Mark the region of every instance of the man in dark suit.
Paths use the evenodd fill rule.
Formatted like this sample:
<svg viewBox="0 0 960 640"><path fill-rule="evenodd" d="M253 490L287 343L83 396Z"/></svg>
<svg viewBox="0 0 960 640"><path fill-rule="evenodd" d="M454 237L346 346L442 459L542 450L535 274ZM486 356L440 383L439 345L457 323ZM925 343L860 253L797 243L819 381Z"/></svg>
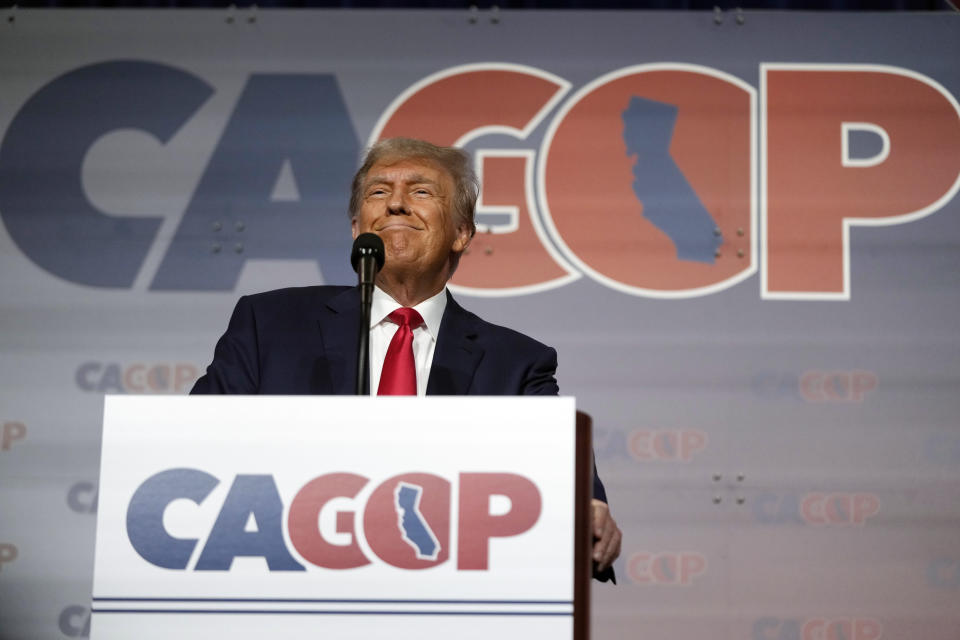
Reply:
<svg viewBox="0 0 960 640"><path fill-rule="evenodd" d="M370 387L382 394L457 395L558 395L556 351L516 331L488 323L460 307L445 288L473 235L477 184L466 152L411 139L395 138L374 145L354 178L350 206L353 237L372 232L384 240L386 259L376 279L371 315L370 342ZM321 286L278 290L241 298L205 375L198 380L191 393L268 394L353 394L355 385L360 299L357 287ZM595 541L594 558L601 576L610 577L609 567L620 552L621 533L610 514L603 485L595 475L593 508ZM395 373L400 352L407 354L408 375Z"/></svg>

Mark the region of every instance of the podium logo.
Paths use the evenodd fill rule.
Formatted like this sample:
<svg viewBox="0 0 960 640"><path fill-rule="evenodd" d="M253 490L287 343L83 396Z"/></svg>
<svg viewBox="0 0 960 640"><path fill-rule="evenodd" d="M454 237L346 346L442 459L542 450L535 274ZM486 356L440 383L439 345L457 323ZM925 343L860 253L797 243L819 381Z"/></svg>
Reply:
<svg viewBox="0 0 960 640"><path fill-rule="evenodd" d="M400 482L396 484L394 505L398 515L398 527L402 538L414 551L417 559L436 561L441 547L438 540L420 511L420 503L423 492L423 488L417 485Z"/></svg>
<svg viewBox="0 0 960 640"><path fill-rule="evenodd" d="M431 473L413 472L393 476L373 488L364 502L360 497L372 480L347 471L321 475L304 484L286 508L272 474L239 474L234 478L192 570L199 571L229 571L236 557L263 557L270 571L304 571L306 564L333 570L357 568L377 561L405 570L427 569L442 564L450 558L451 521L457 517L457 570L489 570L490 539L520 536L537 524L542 504L539 488L527 478L513 473L460 473L457 480L457 514L452 513L453 482ZM130 544L143 559L160 568L186 570L200 537L174 537L165 526L165 512L173 501L185 500L201 505L220 482L215 476L197 469L179 468L162 471L148 478L137 488L128 505L126 524Z"/></svg>

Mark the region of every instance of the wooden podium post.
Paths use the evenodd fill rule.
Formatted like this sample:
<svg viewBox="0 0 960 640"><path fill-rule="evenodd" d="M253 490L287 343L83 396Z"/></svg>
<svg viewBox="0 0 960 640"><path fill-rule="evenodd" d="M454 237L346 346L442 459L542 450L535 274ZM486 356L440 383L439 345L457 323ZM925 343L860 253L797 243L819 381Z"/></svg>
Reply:
<svg viewBox="0 0 960 640"><path fill-rule="evenodd" d="M229 637L241 639L290 638L321 634L336 638L465 639L589 638L591 450L589 422L576 424L573 398L462 397L394 398L344 397L146 397L109 396L105 404L91 633L94 640Z"/></svg>
<svg viewBox="0 0 960 640"><path fill-rule="evenodd" d="M592 549L593 545L591 500L593 496L593 477L592 420L589 415L581 411L576 411L575 417L576 443L575 484L576 482L575 509L574 602L574 640L590 640L590 606L592 570Z"/></svg>

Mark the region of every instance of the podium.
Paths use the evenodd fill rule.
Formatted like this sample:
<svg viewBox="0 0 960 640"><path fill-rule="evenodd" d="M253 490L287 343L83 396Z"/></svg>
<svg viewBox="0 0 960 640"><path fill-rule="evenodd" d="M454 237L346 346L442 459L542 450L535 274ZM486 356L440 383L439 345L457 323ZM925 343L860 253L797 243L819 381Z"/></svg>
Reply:
<svg viewBox="0 0 960 640"><path fill-rule="evenodd" d="M509 639L538 637L587 639L589 631L591 452L589 424L576 424L574 398L504 397L107 396L105 402L91 628L92 640L228 637L242 639L321 637L344 639L407 638Z"/></svg>

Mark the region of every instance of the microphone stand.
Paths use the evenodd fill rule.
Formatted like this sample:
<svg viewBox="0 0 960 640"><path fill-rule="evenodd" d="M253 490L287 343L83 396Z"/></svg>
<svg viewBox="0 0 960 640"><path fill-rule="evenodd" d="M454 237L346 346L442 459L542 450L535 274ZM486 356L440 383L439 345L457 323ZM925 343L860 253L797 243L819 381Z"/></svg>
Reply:
<svg viewBox="0 0 960 640"><path fill-rule="evenodd" d="M374 283L378 270L384 266L385 250L382 239L372 233L363 233L358 236L354 242L351 254L351 264L358 274L361 303L360 323L358 329L358 359L357 364L356 395L369 395L369 339L371 308Z"/></svg>
<svg viewBox="0 0 960 640"><path fill-rule="evenodd" d="M361 302L361 309L359 331L358 364L357 368L356 395L369 395L369 341L371 310L374 281L376 270L376 260L371 256L366 256L360 260L360 267L358 271Z"/></svg>

